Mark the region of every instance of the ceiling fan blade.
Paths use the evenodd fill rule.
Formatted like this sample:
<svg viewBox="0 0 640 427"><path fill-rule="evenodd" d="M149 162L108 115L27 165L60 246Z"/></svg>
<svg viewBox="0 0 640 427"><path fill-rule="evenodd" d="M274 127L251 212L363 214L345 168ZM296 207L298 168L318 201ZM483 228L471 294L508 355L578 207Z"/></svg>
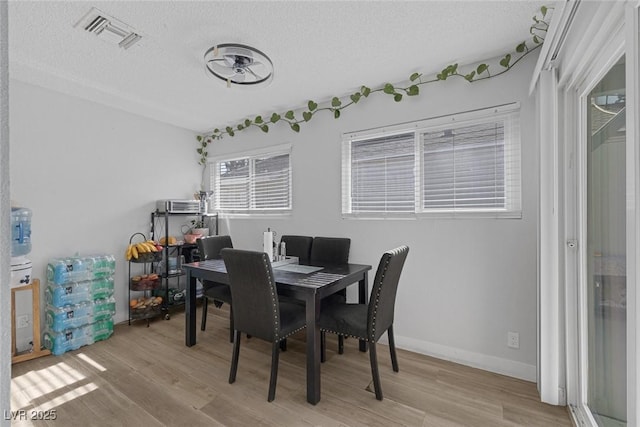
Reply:
<svg viewBox="0 0 640 427"><path fill-rule="evenodd" d="M246 78L246 73L237 73L229 79L233 82L236 82L241 83L239 82L244 82Z"/></svg>
<svg viewBox="0 0 640 427"><path fill-rule="evenodd" d="M252 64L251 63L252 71L255 73L262 76L266 76L271 72L271 68L265 64L257 61Z"/></svg>
<svg viewBox="0 0 640 427"><path fill-rule="evenodd" d="M210 62L206 65L211 71L220 76L224 78L231 77L235 75L236 73L235 69L226 66L224 61L220 62L215 60Z"/></svg>
<svg viewBox="0 0 640 427"><path fill-rule="evenodd" d="M236 56L234 55L226 54L222 57L224 58L224 62L230 67L234 65L236 62Z"/></svg>
<svg viewBox="0 0 640 427"><path fill-rule="evenodd" d="M253 56L253 52L249 49L244 48L240 47L235 47L231 49L229 49L228 54L247 57L248 58L252 58Z"/></svg>
<svg viewBox="0 0 640 427"><path fill-rule="evenodd" d="M259 80L261 80L263 77L260 76L254 72L251 68L251 67L248 66L244 68L254 77L256 81Z"/></svg>

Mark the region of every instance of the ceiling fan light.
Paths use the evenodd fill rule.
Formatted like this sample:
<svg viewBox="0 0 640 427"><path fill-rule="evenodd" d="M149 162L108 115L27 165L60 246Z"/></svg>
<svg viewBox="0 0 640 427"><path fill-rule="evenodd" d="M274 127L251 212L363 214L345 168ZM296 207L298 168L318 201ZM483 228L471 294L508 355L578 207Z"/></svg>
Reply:
<svg viewBox="0 0 640 427"><path fill-rule="evenodd" d="M245 86L266 85L273 79L273 65L269 57L260 51L252 47L240 44L230 43L215 45L204 53L204 58L206 70L215 77L226 82L227 87L234 85Z"/></svg>

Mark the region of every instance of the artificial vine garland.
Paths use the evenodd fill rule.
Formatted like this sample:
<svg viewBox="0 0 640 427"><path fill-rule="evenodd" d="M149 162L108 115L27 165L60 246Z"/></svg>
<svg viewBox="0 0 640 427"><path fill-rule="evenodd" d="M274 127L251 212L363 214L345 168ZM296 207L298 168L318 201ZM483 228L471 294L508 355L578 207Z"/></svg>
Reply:
<svg viewBox="0 0 640 427"><path fill-rule="evenodd" d="M307 104L307 110L302 112L302 118L297 117L292 109L282 113L273 112L267 119L260 115L252 119L248 118L235 126L227 126L223 129L216 128L211 134L196 136L199 145L196 152L200 155L199 164L206 166L208 153L207 146L215 140L221 139L226 135L233 137L238 132L254 127L261 129L265 133L269 131L271 125L278 123L287 123L292 131L299 132L301 123L309 122L318 112L325 111L332 113L335 119L340 118L342 110L358 103L372 94L380 92L391 96L395 102L401 102L405 96L416 96L420 94L420 86L440 81L444 81L451 77L460 77L471 83L496 77L507 72L526 56L542 46L544 39L541 34L546 34L549 24L545 19L550 7L542 6L539 12L542 17L533 16L533 23L530 28L533 45L530 49L525 40L517 45L514 53L508 53L498 62L502 69L498 72L491 75L488 64L483 63L467 73L461 73L458 69L458 63L446 66L441 72L428 79L423 79L424 75L420 73L413 73L409 78L409 84L405 86L398 86L388 83L374 89L363 85L358 92L341 97L333 97L328 105L321 107L311 99Z"/></svg>

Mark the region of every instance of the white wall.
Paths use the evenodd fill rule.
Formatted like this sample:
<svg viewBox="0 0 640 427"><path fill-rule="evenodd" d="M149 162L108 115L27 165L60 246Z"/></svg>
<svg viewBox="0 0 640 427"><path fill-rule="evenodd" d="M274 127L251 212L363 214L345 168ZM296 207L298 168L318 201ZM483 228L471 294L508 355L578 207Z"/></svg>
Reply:
<svg viewBox="0 0 640 427"><path fill-rule="evenodd" d="M150 217L157 199L174 198L190 198L199 187L200 173L195 152L196 141L192 132L34 86L10 80L11 198L16 205L32 208L32 251L27 257L33 261L33 275L46 283L46 265L50 259L74 255L111 254L116 256L115 294L117 304L116 323L128 319L128 270L124 252L131 235L137 231L149 235Z"/></svg>
<svg viewBox="0 0 640 427"><path fill-rule="evenodd" d="M288 142L293 142L294 213L288 219L228 219L221 222L222 232L230 232L237 247L261 249L261 232L269 226L281 233L352 237L351 261L376 266L383 251L405 243L411 247L398 295L395 327L397 346L535 381L536 345L536 272L537 164L533 99L528 98L527 89L535 58L528 58L502 77L471 85L458 80L423 87L423 95L397 104L379 95L343 112L343 118L317 117L302 128L300 135L276 126L268 134L250 130L216 144L208 151L213 155L245 150ZM122 255L130 235L137 231L148 233L149 217L156 199L189 197L198 186L199 176L193 136L190 132L15 81L11 81L11 198L18 204L33 209L33 248L34 276L44 277L48 259L72 254L113 253L117 256L116 295L118 302L117 322L127 319L127 265ZM345 220L341 218L340 143L342 133L513 102L521 102L523 209L522 219L438 219L401 221L383 220ZM520 350L506 348L507 330L520 332Z"/></svg>
<svg viewBox="0 0 640 427"><path fill-rule="evenodd" d="M536 257L537 187L537 142L535 138L535 102L528 95L528 87L535 60L532 56L504 76L471 85L460 80L423 86L421 96L396 103L382 95L374 95L357 106L345 110L339 120L319 115L295 134L285 127L274 126L267 135L256 129L247 131L215 143L209 150L211 156L292 142L293 194L294 211L290 218L268 219L226 219L221 222L222 233L230 232L236 247L259 250L262 243L262 231L270 227L280 234L346 236L352 239L351 262L372 264L371 281L382 252L402 244L409 244L410 250L398 293L395 326L397 346L534 381L536 369ZM341 216L341 133L394 124L508 103L521 102L523 210L522 219L345 220ZM507 348L507 331L515 331L520 333L520 350Z"/></svg>

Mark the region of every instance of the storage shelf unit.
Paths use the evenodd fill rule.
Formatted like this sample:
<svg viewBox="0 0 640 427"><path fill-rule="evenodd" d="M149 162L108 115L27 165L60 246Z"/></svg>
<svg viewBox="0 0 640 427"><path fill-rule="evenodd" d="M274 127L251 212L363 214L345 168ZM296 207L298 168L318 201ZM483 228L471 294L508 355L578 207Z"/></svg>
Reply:
<svg viewBox="0 0 640 427"><path fill-rule="evenodd" d="M172 295L172 289L180 289L180 279L184 273L178 260L183 256L186 263L198 260L193 252L197 252L197 244L180 243L172 245L164 244L162 260L159 264L154 266L154 272L160 272L160 277L163 283L161 287L159 288L163 295L163 307L167 307L171 305L182 305L185 299L179 299ZM170 218L179 217L183 217L186 219L192 219L197 218L209 228L209 235L218 235L218 213L194 213L172 212L162 212L157 210L151 213L151 240L159 241L163 236L168 244L171 230ZM170 283L170 279L177 279L176 288L171 288ZM158 227L158 219L163 221L162 226ZM175 265L172 265L171 258L176 258ZM167 311L164 318L168 320L170 316ZM181 229L175 234L182 234Z"/></svg>
<svg viewBox="0 0 640 427"><path fill-rule="evenodd" d="M128 265L129 313L129 325L134 320L146 319L149 327L149 320L160 315L168 313L165 307L164 301L156 302L152 295L153 291L161 287L162 282L159 275L155 274L156 267L162 260L162 252L146 252L148 253L139 254L137 258L130 258ZM134 240L139 239L146 242L146 236L142 233L135 233L130 237L129 244L135 244ZM140 304L132 305L133 297L132 292L134 292Z"/></svg>

